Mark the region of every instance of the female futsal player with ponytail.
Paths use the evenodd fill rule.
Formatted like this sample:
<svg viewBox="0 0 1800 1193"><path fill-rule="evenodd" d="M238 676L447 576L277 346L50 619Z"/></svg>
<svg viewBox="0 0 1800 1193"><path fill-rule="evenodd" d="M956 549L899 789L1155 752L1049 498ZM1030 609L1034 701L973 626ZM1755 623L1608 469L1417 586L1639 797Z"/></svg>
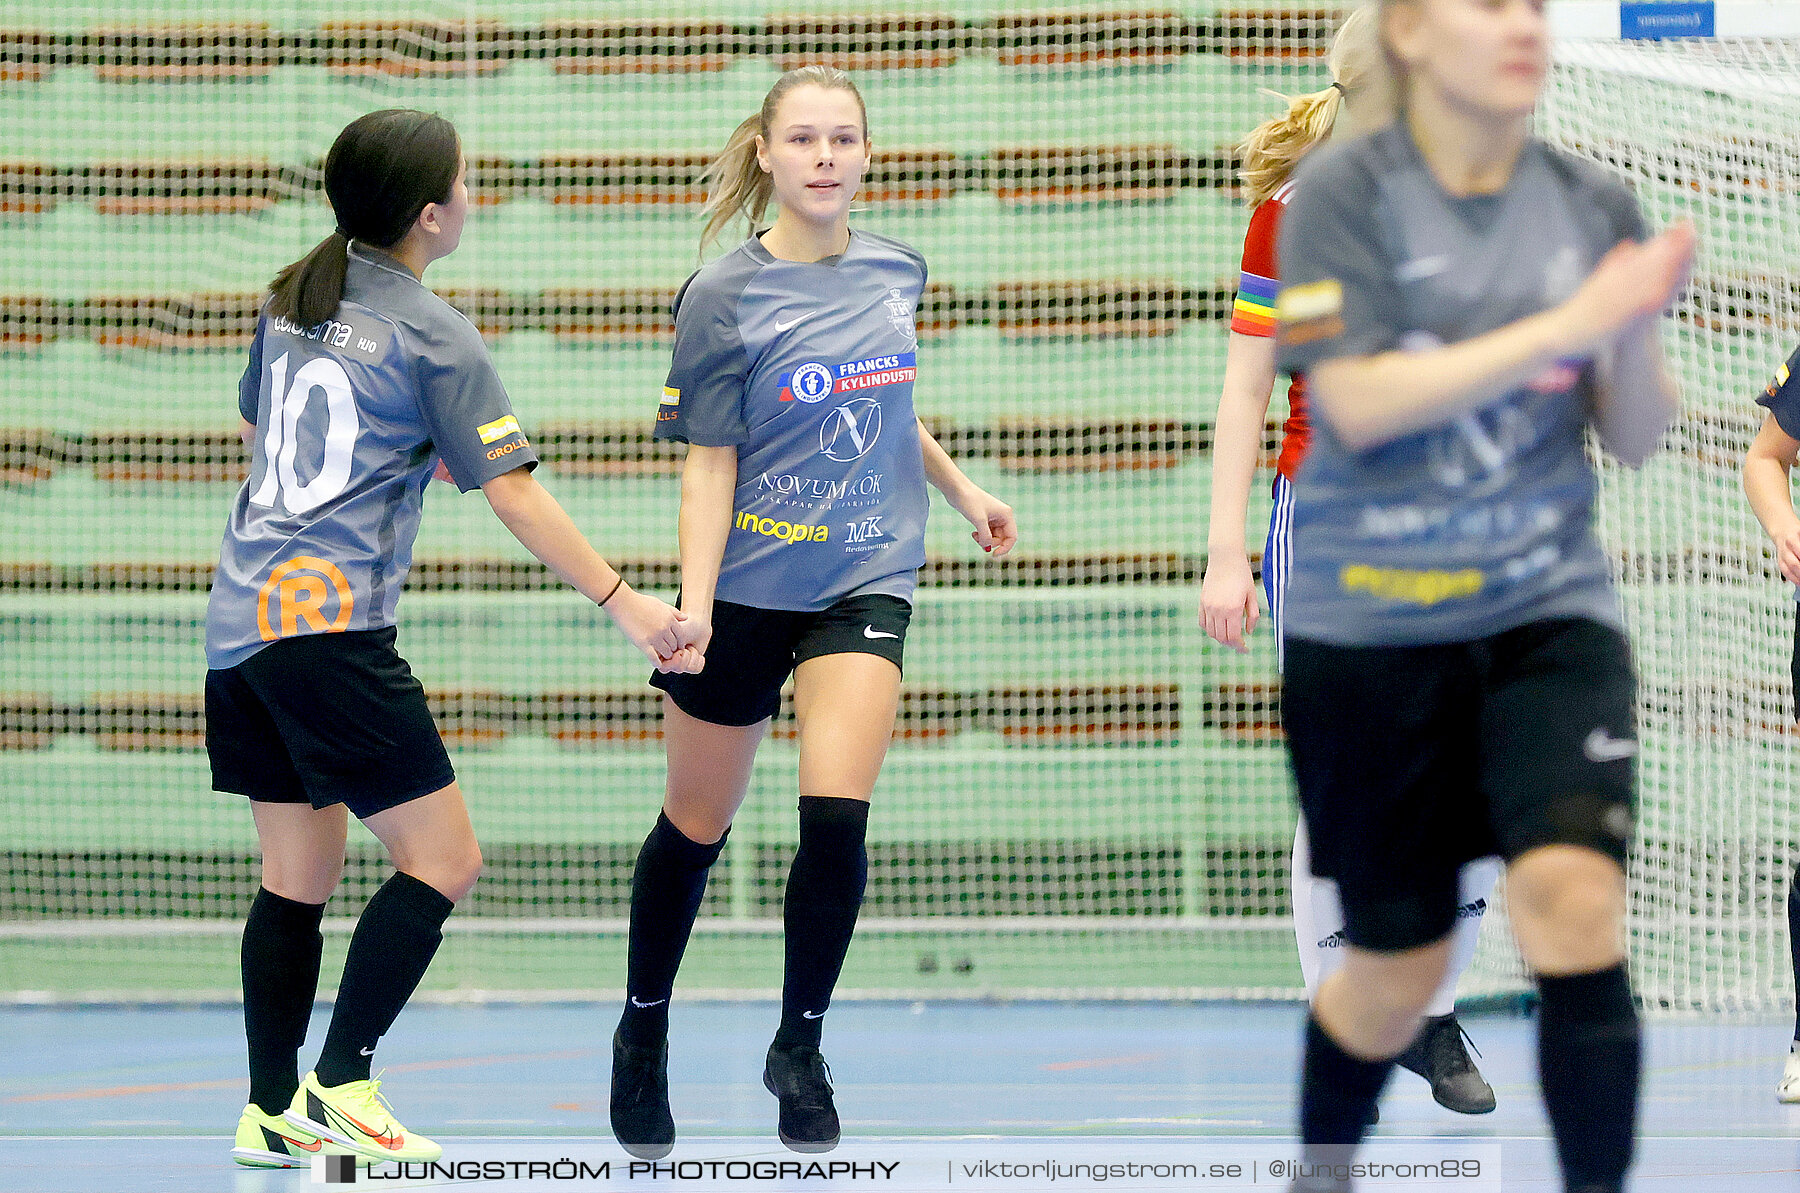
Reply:
<svg viewBox="0 0 1800 1193"><path fill-rule="evenodd" d="M1293 192L1292 173L1305 153L1351 127L1359 98L1385 74L1377 69L1381 52L1371 9L1358 9L1348 17L1334 39L1329 63L1334 82L1326 89L1293 100L1287 113L1256 128L1242 142L1242 176L1253 212L1245 240L1240 286L1230 330L1225 376L1215 424L1207 564L1202 590L1201 626L1212 639L1240 651L1258 619L1255 585L1242 539L1248 493L1261 449L1262 433L1275 377L1274 299L1279 283L1275 247L1281 217ZM1492 1112L1495 1095L1470 1058L1454 1011L1457 982L1474 957L1484 913L1500 871L1498 860L1484 857L1462 867L1451 965L1427 1009L1421 1032L1396 1062L1427 1080L1438 1103L1461 1114ZM1309 430L1304 376L1294 375L1288 391L1289 405L1273 487L1273 504L1263 559L1263 583L1280 663L1287 576L1292 560L1293 481L1306 452ZM1297 826L1290 870L1295 930L1309 1004L1344 954L1343 916L1335 883L1312 874L1304 819Z"/></svg>
<svg viewBox="0 0 1800 1193"><path fill-rule="evenodd" d="M784 74L714 162L706 243L741 213L756 226L772 198L774 224L690 277L675 300L676 344L655 434L688 443L680 504L681 604L706 659L699 675L662 675L668 772L665 803L639 855L633 886L626 1004L614 1041L610 1120L617 1140L635 1156L661 1157L676 1137L666 1090L668 1001L706 880L749 784L752 763L791 671L799 731L799 841L784 895L785 961L781 1018L762 1078L779 1102L779 1137L795 1151L824 1151L839 1141L839 1122L820 1045L822 1021L850 941L865 887L868 804L895 724L904 640L924 544L928 481L973 525L976 543L998 557L1017 539L1013 512L962 474L914 416L915 311L925 283L925 262L909 245L849 227L849 208L871 159L866 110L850 78L833 68L807 67Z"/></svg>
<svg viewBox="0 0 1800 1193"><path fill-rule="evenodd" d="M1307 375L1315 438L1294 485L1294 560L1285 609L1284 715L1316 875L1337 881L1350 948L1340 969L1322 984L1307 1022L1300 1115L1308 1162L1295 1173L1295 1190L1337 1190L1397 1056L1414 1037L1450 958L1460 864L1494 853L1506 860L1511 924L1540 994L1539 1076L1568 1191L1621 1193L1634 1146L1641 1038L1624 955L1625 859L1634 824L1635 677L1606 558L1591 529L1596 482L1584 450L1589 425L1612 454L1635 466L1651 454L1678 405L1659 353L1660 314L1683 288L1695 241L1686 225L1648 239L1635 199L1613 178L1530 137L1530 121L1548 69L1548 33L1541 0L1379 0L1376 18L1399 109L1376 133L1311 154L1300 168L1279 241L1278 366Z"/></svg>
<svg viewBox="0 0 1800 1193"><path fill-rule="evenodd" d="M1759 402L1769 411L1748 453L1743 469L1743 484L1753 510L1773 543L1781 576L1796 585L1796 596L1800 599L1800 523L1791 494L1791 473L1800 452L1800 351L1796 350L1779 370ZM1781 1103L1800 1103L1800 865L1795 866L1787 900L1791 955L1796 981L1796 1023L1794 1037L1775 1096ZM1796 715L1800 719L1800 605L1797 604L1792 674L1795 689Z"/></svg>
<svg viewBox="0 0 1800 1193"><path fill-rule="evenodd" d="M630 641L661 667L699 667L679 612L626 586L531 474L535 459L474 325L421 284L425 268L457 248L467 212L466 164L455 129L437 115L392 109L359 117L335 139L323 171L337 231L277 277L256 329L238 398L252 464L225 531L207 618L206 738L216 790L249 796L261 850L262 880L243 933L242 970L251 1087L232 1151L239 1164L262 1167L302 1166L314 1154L358 1154L365 1160L431 1161L442 1149L398 1124L371 1075L371 1056L429 966L452 906L475 885L482 857L455 777L417 681L396 651L396 609L420 520L424 492L440 459L461 491L480 488L499 518L533 554L609 613ZM385 845L396 870L366 904L353 934L329 1027L315 1070L300 1079L297 1060L318 986L323 907L337 886L345 859L348 809Z"/></svg>

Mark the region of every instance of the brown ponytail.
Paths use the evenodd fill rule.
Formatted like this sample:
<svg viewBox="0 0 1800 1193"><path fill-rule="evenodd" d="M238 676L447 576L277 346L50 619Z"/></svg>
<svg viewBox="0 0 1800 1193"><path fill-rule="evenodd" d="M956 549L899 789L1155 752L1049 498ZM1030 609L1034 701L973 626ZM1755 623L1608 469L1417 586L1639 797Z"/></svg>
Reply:
<svg viewBox="0 0 1800 1193"><path fill-rule="evenodd" d="M312 327L333 316L341 302L348 260L348 239L335 230L304 257L286 266L271 283L267 312L273 316L282 316L303 327Z"/></svg>
<svg viewBox="0 0 1800 1193"><path fill-rule="evenodd" d="M385 249L393 247L406 236L427 204L449 202L460 166L461 146L455 128L441 117L420 111L392 109L370 113L348 124L334 142L324 165L324 186L336 219L336 229L301 259L285 267L272 282L266 311L309 328L331 317L341 303L351 238Z"/></svg>

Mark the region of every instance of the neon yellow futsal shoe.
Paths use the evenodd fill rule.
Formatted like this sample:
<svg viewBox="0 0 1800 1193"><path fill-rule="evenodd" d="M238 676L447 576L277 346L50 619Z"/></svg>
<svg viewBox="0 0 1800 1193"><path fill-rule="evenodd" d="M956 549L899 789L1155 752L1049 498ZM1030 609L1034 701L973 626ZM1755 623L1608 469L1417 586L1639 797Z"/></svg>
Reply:
<svg viewBox="0 0 1800 1193"><path fill-rule="evenodd" d="M245 1106L238 1125L232 1155L239 1165L257 1168L284 1168L307 1167L315 1155L356 1154L352 1149L329 1142L310 1131L287 1122L283 1115L267 1115L255 1104ZM369 1158L358 1155L363 1163L370 1163Z"/></svg>
<svg viewBox="0 0 1800 1193"><path fill-rule="evenodd" d="M380 1080L360 1080L333 1087L321 1087L315 1073L308 1072L283 1118L290 1124L376 1161L427 1162L439 1159L443 1149L430 1139L409 1132L397 1121L379 1092Z"/></svg>

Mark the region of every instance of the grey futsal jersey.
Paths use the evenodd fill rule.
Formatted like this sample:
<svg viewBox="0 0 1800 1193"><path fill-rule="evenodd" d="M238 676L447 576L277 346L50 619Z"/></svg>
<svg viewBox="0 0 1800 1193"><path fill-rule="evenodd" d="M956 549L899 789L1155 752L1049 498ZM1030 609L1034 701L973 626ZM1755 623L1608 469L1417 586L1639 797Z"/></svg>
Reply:
<svg viewBox="0 0 1800 1193"><path fill-rule="evenodd" d="M1323 415L1315 419L1315 441L1296 479L1293 567L1286 610L1290 635L1340 644L1404 644L1471 640L1542 618L1577 615L1620 626L1607 564L1590 526L1596 483L1583 449L1594 391L1591 360L1571 357L1475 411L1362 452L1347 448ZM1527 144L1503 193L1456 199L1439 187L1403 126L1394 125L1372 136L1321 151L1302 164L1278 244L1284 284L1278 305L1281 369L1298 373L1335 358L1434 348L1480 336L1559 304L1577 288L1601 256L1622 239L1643 237L1643 222L1631 193L1596 168L1532 140Z"/></svg>
<svg viewBox="0 0 1800 1193"><path fill-rule="evenodd" d="M233 667L277 638L391 626L417 532L424 491L440 455L463 492L535 459L475 326L393 259L358 247L350 255L342 303L332 319L310 329L265 314L259 322L240 387L239 412L256 426L249 477L238 493L225 535L208 609L206 648L209 668Z"/></svg>
<svg viewBox="0 0 1800 1193"><path fill-rule="evenodd" d="M722 600L769 609L816 611L850 595L887 594L911 601L922 564L928 500L912 398L916 364L915 312L927 277L923 259L910 245L854 230L845 253L812 264L775 259L756 237L694 274L677 294L674 356L656 423L655 437L738 449L737 489L716 594Z"/></svg>

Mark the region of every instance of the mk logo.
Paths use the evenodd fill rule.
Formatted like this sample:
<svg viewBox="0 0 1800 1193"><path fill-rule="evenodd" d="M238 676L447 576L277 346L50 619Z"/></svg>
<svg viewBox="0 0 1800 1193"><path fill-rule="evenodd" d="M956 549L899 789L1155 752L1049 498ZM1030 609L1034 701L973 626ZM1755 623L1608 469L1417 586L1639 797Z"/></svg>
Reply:
<svg viewBox="0 0 1800 1193"><path fill-rule="evenodd" d="M882 520L883 515L875 515L847 525L847 543L854 544L875 540L883 537L878 523Z"/></svg>

